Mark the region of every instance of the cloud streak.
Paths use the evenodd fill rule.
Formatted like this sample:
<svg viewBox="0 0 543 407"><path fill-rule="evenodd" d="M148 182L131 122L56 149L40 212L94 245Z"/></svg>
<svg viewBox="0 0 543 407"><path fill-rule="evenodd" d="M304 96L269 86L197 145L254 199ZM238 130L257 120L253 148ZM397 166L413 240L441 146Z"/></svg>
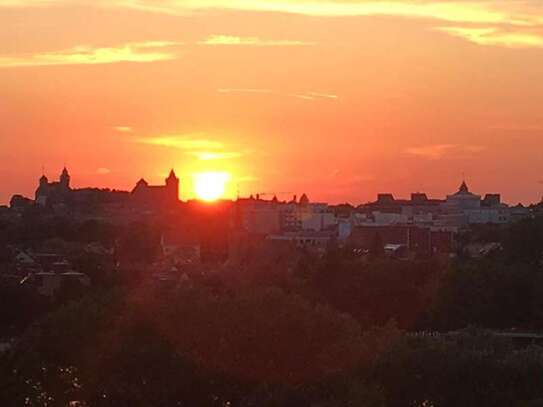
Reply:
<svg viewBox="0 0 543 407"><path fill-rule="evenodd" d="M254 46L258 47L281 46L305 46L314 45L316 43L293 40L270 40L257 37L243 37L228 35L211 35L204 40L199 42L200 45L223 46Z"/></svg>
<svg viewBox="0 0 543 407"><path fill-rule="evenodd" d="M196 10L215 10L219 9L290 13L314 16L349 16L382 15L422 18L432 18L445 21L458 22L495 23L513 23L521 25L531 24L538 19L541 13L534 14L534 9L526 6L526 4L537 4L528 2L494 1L452 1L438 0L416 1L394 0L383 1L369 0L233 0L226 2L222 0L122 0L97 1L80 0L84 4L96 4L106 7L119 7L157 13L164 13L176 15L183 15ZM13 3L35 5L42 3L38 0L11 0ZM52 0L48 3L63 4L68 4L69 0Z"/></svg>
<svg viewBox="0 0 543 407"><path fill-rule="evenodd" d="M438 27L437 30L444 32L452 36L464 39L473 43L486 46L502 46L512 48L524 48L543 47L543 36L537 33L517 29L513 30L509 30L499 27L458 27Z"/></svg>
<svg viewBox="0 0 543 407"><path fill-rule="evenodd" d="M224 10L264 12L276 12L325 17L360 16L390 16L403 18L431 20L453 24L453 27L438 27L444 33L481 45L501 46L522 48L543 46L543 36L541 30L543 23L543 3L535 0L512 1L498 0L451 1L443 0L420 0L416 1L398 0L379 1L371 0L232 0L226 2L221 0L1 0L0 7L37 7L82 5L93 7L130 9L145 12L175 15L189 15L196 12ZM232 35L213 35L199 42L200 45L278 46L293 46L312 45L313 43L295 40L267 40L256 37L240 37ZM34 63L41 61L47 64L56 64L58 56L54 54L38 57ZM133 56L129 53L122 58L135 62L146 62L142 56ZM4 64L32 64L25 60L3 60ZM160 54L148 56L148 58L169 58ZM97 58L83 57L84 61L91 61Z"/></svg>
<svg viewBox="0 0 543 407"><path fill-rule="evenodd" d="M202 161L208 161L225 160L238 158L249 152L224 151L225 145L221 142L206 138L204 134L197 133L186 135L166 135L154 137L143 137L137 138L131 141L138 143L162 147L179 149L184 151L186 155L192 156Z"/></svg>
<svg viewBox="0 0 543 407"><path fill-rule="evenodd" d="M261 94L271 94L275 93L274 91L270 89L250 88L221 88L216 90L218 91L216 92L225 94L232 93L247 93L252 94L250 93Z"/></svg>
<svg viewBox="0 0 543 407"><path fill-rule="evenodd" d="M428 18L451 22L465 22L495 24L533 25L541 24L543 13L543 7L537 6L537 2L523 1L516 2L510 1L491 1L479 0L471 1L421 0L417 1L395 0L383 1L367 0L232 0L226 2L222 0L164 0L160 1L150 0L114 0L108 3L121 7L127 7L147 11L174 14L186 14L188 10L225 9L270 12L282 12L315 16L358 16L383 15L416 18Z"/></svg>
<svg viewBox="0 0 543 407"><path fill-rule="evenodd" d="M221 88L216 90L219 93L228 94L232 93L249 94L265 94L279 96L283 96L305 100L310 101L321 99L335 100L340 99L338 95L327 93L312 92L308 92L285 94L271 89L261 88Z"/></svg>
<svg viewBox="0 0 543 407"><path fill-rule="evenodd" d="M172 60L178 57L177 53L171 50L174 47L180 45L180 43L167 41L149 41L145 42L128 43L117 47L95 47L83 45L77 46L66 50L43 52L31 54L17 55L0 55L0 68L28 67L41 66L76 65L110 64L124 62L142 63L151 62Z"/></svg>
<svg viewBox="0 0 543 407"><path fill-rule="evenodd" d="M113 129L118 132L121 133L131 133L133 132L133 128L129 126L114 126Z"/></svg>
<svg viewBox="0 0 543 407"><path fill-rule="evenodd" d="M310 92L306 93L296 94L291 94L288 96L300 99L305 100L311 101L319 99L332 99L334 100L340 98L336 95L330 94L326 94L314 92Z"/></svg>
<svg viewBox="0 0 543 407"><path fill-rule="evenodd" d="M447 156L455 156L470 155L478 153L484 150L484 147L480 146L470 145L448 144L437 144L433 145L410 147L405 150L406 154L430 160L436 160L444 158Z"/></svg>
<svg viewBox="0 0 543 407"><path fill-rule="evenodd" d="M201 138L201 134L196 134L192 135L167 135L152 137L137 138L135 142L143 144L174 148L185 150L219 150L223 148L223 144L217 141Z"/></svg>
<svg viewBox="0 0 543 407"><path fill-rule="evenodd" d="M476 0L472 1L421 0L417 1L395 0L382 1L368 0L232 0L226 2L222 0L34 0L3 0L0 5L4 7L25 7L55 5L72 5L76 4L109 8L126 8L149 12L184 15L191 11L225 9L270 12L281 12L317 16L349 16L382 15L421 18L429 18L452 22L463 22L526 25L534 25L541 24L543 19L543 8L539 2L531 1Z"/></svg>
<svg viewBox="0 0 543 407"><path fill-rule="evenodd" d="M224 152L212 151L214 152L206 151L195 151L189 153L202 161L209 161L222 160L238 158L242 156L243 154L239 152Z"/></svg>

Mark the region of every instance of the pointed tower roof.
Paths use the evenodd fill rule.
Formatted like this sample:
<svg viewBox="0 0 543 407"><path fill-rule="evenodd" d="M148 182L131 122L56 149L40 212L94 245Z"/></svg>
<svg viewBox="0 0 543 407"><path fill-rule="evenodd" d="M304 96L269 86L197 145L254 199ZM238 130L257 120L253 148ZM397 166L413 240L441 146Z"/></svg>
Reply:
<svg viewBox="0 0 543 407"><path fill-rule="evenodd" d="M309 200L306 194L304 193L301 197L299 202L301 205L305 205L309 204Z"/></svg>
<svg viewBox="0 0 543 407"><path fill-rule="evenodd" d="M177 180L178 179L173 168L172 168L169 174L167 179L173 179Z"/></svg>
<svg viewBox="0 0 543 407"><path fill-rule="evenodd" d="M64 166L62 171L61 174L61 175L65 176L69 176L68 170L67 170L66 166Z"/></svg>
<svg viewBox="0 0 543 407"><path fill-rule="evenodd" d="M455 197L459 199L470 199L481 198L480 196L470 192L469 188L467 184L464 180L460 186L458 190L458 191L453 194L448 196L449 197Z"/></svg>

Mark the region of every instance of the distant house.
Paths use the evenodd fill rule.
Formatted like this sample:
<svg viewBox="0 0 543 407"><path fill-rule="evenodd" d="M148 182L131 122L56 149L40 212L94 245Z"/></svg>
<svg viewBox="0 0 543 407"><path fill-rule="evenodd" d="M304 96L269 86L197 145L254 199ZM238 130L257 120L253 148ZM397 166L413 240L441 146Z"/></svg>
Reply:
<svg viewBox="0 0 543 407"><path fill-rule="evenodd" d="M30 277L27 283L33 284L41 295L52 297L56 295L64 283L65 284L76 283L86 287L91 285L90 279L86 274L74 272L59 273L49 272L43 272L37 273Z"/></svg>
<svg viewBox="0 0 543 407"><path fill-rule="evenodd" d="M15 257L14 259L17 264L25 265L36 264L34 260L30 255L23 251L20 251Z"/></svg>
<svg viewBox="0 0 543 407"><path fill-rule="evenodd" d="M100 243L98 242L91 242L85 246L84 250L86 253L98 255L103 256L113 256L115 252L115 248L107 248Z"/></svg>
<svg viewBox="0 0 543 407"><path fill-rule="evenodd" d="M319 251L325 250L328 246L331 240L338 234L334 231L315 231L305 230L307 231L287 232L277 235L268 235L266 239L270 242L292 242L296 247Z"/></svg>
<svg viewBox="0 0 543 407"><path fill-rule="evenodd" d="M29 253L24 251L20 251L14 256L15 267L17 272L22 278L20 283L31 285L41 294L47 296L54 296L64 283L70 283L75 282L84 286L90 286L91 282L90 279L86 274L75 272L69 262L61 256L56 254L38 253Z"/></svg>
<svg viewBox="0 0 543 407"><path fill-rule="evenodd" d="M306 231L323 231L332 229L337 226L338 221L335 213L324 203L311 203L305 193L298 202L295 195L290 202L280 201L275 197L271 200L262 200L258 194L256 197L240 198L235 202L235 219L236 227L241 228L250 233L259 234L273 234L275 235L287 232Z"/></svg>
<svg viewBox="0 0 543 407"><path fill-rule="evenodd" d="M448 254L453 251L454 243L454 233L450 230L433 227L428 227L413 225L364 225L354 227L348 239L347 244L355 249L366 250L370 250L374 248L376 242L380 242L384 249L387 245L392 250L399 250L400 246L404 246L410 251L419 255L430 256L437 254Z"/></svg>
<svg viewBox="0 0 543 407"><path fill-rule="evenodd" d="M21 195L13 195L10 201L10 209L16 212L22 212L33 205L34 202L32 200Z"/></svg>
<svg viewBox="0 0 543 407"><path fill-rule="evenodd" d="M201 250L200 243L192 236L183 231L168 231L163 233L162 232L160 243L163 257L171 260L175 265L188 264L198 264L201 260Z"/></svg>
<svg viewBox="0 0 543 407"><path fill-rule="evenodd" d="M396 258L407 258L409 253L409 251L407 245L403 244L385 244L384 249L385 254L389 257Z"/></svg>
<svg viewBox="0 0 543 407"><path fill-rule="evenodd" d="M50 253L35 253L20 251L14 256L15 269L21 274L34 274L43 272L48 273L53 273L57 274L64 273L73 272L73 268L70 262L61 255Z"/></svg>
<svg viewBox="0 0 543 407"><path fill-rule="evenodd" d="M30 274L41 272L43 271L42 266L28 253L23 251L19 251L15 256L13 260L14 260L15 270L19 275L24 276Z"/></svg>
<svg viewBox="0 0 543 407"><path fill-rule="evenodd" d="M490 254L503 249L502 245L498 242L477 243L472 243L468 244L465 248L470 257L477 258L481 258L489 255Z"/></svg>
<svg viewBox="0 0 543 407"><path fill-rule="evenodd" d="M412 193L410 199L396 199L391 193L381 193L377 195L377 200L361 206L359 209L370 213L382 213L402 215L407 218L414 216L414 215L438 213L440 210L440 205L445 201L438 199L430 199L425 193Z"/></svg>
<svg viewBox="0 0 543 407"><path fill-rule="evenodd" d="M379 193L376 201L360 206L358 210L367 216L367 223L382 225L419 225L462 228L478 224L504 224L524 218L530 215L526 207L518 206L513 208L501 202L501 195L497 193L486 194L484 198L470 191L467 184L464 180L455 193L447 195L445 200L435 199L430 199L423 193L413 193L410 200L397 199L390 193Z"/></svg>

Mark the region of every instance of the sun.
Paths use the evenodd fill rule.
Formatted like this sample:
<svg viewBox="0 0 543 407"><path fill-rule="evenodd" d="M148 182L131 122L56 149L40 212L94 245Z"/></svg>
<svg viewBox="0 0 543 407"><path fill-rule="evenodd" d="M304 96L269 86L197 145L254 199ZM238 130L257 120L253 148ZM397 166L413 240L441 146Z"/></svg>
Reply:
<svg viewBox="0 0 543 407"><path fill-rule="evenodd" d="M222 197L225 193L227 183L230 177L228 173L222 172L203 172L201 173L194 174L194 187L196 195L199 199L206 201L214 201Z"/></svg>

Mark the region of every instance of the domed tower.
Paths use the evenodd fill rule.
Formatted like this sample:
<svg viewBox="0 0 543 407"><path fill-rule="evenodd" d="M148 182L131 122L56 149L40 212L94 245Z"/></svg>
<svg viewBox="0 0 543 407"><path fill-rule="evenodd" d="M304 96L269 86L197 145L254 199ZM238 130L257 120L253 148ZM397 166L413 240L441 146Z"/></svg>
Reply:
<svg viewBox="0 0 543 407"><path fill-rule="evenodd" d="M64 167L60 176L60 185L62 188L67 190L70 189L70 176L66 167Z"/></svg>
<svg viewBox="0 0 543 407"><path fill-rule="evenodd" d="M172 200L172 202L177 202L179 199L179 179L176 175L173 168L171 170L168 177L165 181L166 185L166 188L168 192L168 198Z"/></svg>
<svg viewBox="0 0 543 407"><path fill-rule="evenodd" d="M464 193L468 193L470 192L468 187L464 179L461 185L460 184L459 191L457 192Z"/></svg>
<svg viewBox="0 0 543 407"><path fill-rule="evenodd" d="M44 200L48 193L48 188L49 184L48 179L45 175L42 175L39 180L39 185L35 192L35 200L39 203Z"/></svg>

